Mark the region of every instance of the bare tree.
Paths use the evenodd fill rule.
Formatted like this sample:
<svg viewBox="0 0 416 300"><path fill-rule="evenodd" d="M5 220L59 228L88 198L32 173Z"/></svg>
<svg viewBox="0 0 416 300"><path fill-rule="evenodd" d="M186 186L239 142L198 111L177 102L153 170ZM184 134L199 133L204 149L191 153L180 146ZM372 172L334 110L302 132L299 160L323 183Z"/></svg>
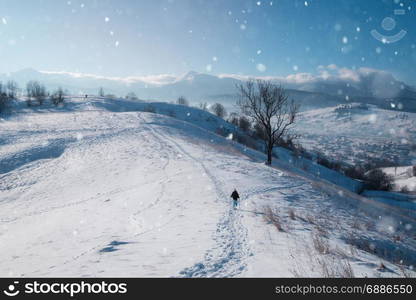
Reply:
<svg viewBox="0 0 416 300"><path fill-rule="evenodd" d="M208 104L205 102L202 103L201 104L200 102L199 107L201 110L208 111Z"/></svg>
<svg viewBox="0 0 416 300"><path fill-rule="evenodd" d="M232 112L229 116L227 121L232 124L236 126L239 126L239 116L236 114L238 113Z"/></svg>
<svg viewBox="0 0 416 300"><path fill-rule="evenodd" d="M267 156L267 164L271 166L272 158L273 148L277 143L291 128L294 123L300 107L294 101L289 99L284 88L269 81L259 80L256 81L250 80L243 84L237 85L240 97L237 103L243 113L254 120L255 123L262 127L264 134L264 138Z"/></svg>
<svg viewBox="0 0 416 300"><path fill-rule="evenodd" d="M215 114L217 116L221 118L223 118L225 117L227 113L225 108L222 104L218 103L214 103L210 108L211 112Z"/></svg>
<svg viewBox="0 0 416 300"><path fill-rule="evenodd" d="M54 105L57 106L63 103L64 102L65 94L65 93L61 87L59 87L51 96L51 100Z"/></svg>
<svg viewBox="0 0 416 300"><path fill-rule="evenodd" d="M32 96L33 92L32 91L33 81L29 81L28 83L27 81L26 88L26 94L27 98L26 101L28 107L32 106L32 102L33 94Z"/></svg>
<svg viewBox="0 0 416 300"><path fill-rule="evenodd" d="M189 102L188 101L185 97L181 96L177 99L177 104L182 105L189 106Z"/></svg>
<svg viewBox="0 0 416 300"><path fill-rule="evenodd" d="M8 106L10 99L7 94L5 89L1 81L0 83L0 112L2 112L6 110Z"/></svg>
<svg viewBox="0 0 416 300"><path fill-rule="evenodd" d="M135 93L134 92L130 92L126 95L126 99L138 101L136 100L140 100L139 99Z"/></svg>
<svg viewBox="0 0 416 300"><path fill-rule="evenodd" d="M17 95L18 87L17 83L15 81L11 80L10 79L7 83L6 88L7 86L7 94L10 99L15 99Z"/></svg>
<svg viewBox="0 0 416 300"><path fill-rule="evenodd" d="M35 99L37 100L39 105L42 105L47 95L46 89L44 85L41 84L37 81L29 81L26 86L27 96L27 102L28 106L32 105L31 99Z"/></svg>

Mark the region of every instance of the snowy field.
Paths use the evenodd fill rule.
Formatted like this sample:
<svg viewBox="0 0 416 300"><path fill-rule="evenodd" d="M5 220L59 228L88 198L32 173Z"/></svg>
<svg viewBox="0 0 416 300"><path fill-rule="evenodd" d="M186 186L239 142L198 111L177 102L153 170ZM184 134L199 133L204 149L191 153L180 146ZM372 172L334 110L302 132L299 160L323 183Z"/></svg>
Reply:
<svg viewBox="0 0 416 300"><path fill-rule="evenodd" d="M93 99L86 103L74 98L65 109L31 111L22 110L0 120L0 250L3 259L0 264L0 276L91 276L200 277L291 277L295 276L338 277L383 277L416 275L411 270L416 264L416 239L415 220L395 210L337 192L333 193L325 184L304 176L295 170L265 167L263 154L247 149L214 133L214 129L224 123L216 117L205 118L207 113L183 106L170 105L172 117L153 113L134 111L145 107L142 103ZM242 198L238 211L232 208L229 196L236 187ZM155 105L157 110L164 110L168 104ZM336 128L327 131L335 134Z"/></svg>
<svg viewBox="0 0 416 300"><path fill-rule="evenodd" d="M411 113L379 109L370 105L351 104L342 106L319 109L301 113L296 131L301 134L300 143L308 149L317 149L333 159L351 163L356 162L360 163L365 162L374 157L395 162L400 166L416 165L416 113Z"/></svg>

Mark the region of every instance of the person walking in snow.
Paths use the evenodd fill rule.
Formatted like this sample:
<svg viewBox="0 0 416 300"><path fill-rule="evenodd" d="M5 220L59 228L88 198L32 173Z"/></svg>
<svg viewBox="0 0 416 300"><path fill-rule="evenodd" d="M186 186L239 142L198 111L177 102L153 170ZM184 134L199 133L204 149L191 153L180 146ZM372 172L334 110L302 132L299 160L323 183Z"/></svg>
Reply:
<svg viewBox="0 0 416 300"><path fill-rule="evenodd" d="M238 200L240 197L236 189L235 188L230 197L233 199L233 207L236 209L238 205Z"/></svg>

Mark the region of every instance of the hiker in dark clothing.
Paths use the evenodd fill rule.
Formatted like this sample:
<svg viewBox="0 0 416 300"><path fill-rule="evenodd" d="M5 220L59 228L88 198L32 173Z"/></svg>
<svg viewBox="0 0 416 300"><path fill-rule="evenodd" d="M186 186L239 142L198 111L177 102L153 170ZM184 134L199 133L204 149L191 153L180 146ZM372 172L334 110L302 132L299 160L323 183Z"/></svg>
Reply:
<svg viewBox="0 0 416 300"><path fill-rule="evenodd" d="M237 208L238 202L238 200L240 197L236 189L235 188L230 197L233 199L233 207L236 208Z"/></svg>

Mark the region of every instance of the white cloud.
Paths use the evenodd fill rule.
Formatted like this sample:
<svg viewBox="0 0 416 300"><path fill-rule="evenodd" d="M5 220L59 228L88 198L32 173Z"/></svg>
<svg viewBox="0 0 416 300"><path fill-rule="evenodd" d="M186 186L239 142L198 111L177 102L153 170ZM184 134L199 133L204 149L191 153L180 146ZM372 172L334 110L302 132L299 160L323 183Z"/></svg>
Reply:
<svg viewBox="0 0 416 300"><path fill-rule="evenodd" d="M223 74L215 75L219 78L233 78L239 80L257 79L270 80L285 85L290 88L309 90L320 83L348 84L359 89L363 88L371 94L376 96L383 95L386 97L393 97L399 93L401 84L394 79L393 75L386 71L368 68L351 69L331 64L327 66L319 66L315 73L296 73L285 76L255 76L236 74ZM143 83L147 85L157 86L161 86L177 82L188 78L183 75L179 76L168 74L138 76L118 77L110 77L91 74L61 71L40 71L46 74L56 74L67 75L75 78L79 78L107 80L119 82L126 84ZM189 78L194 78L195 72L191 72L193 75Z"/></svg>
<svg viewBox="0 0 416 300"><path fill-rule="evenodd" d="M301 84L314 83L324 81L343 81L353 83L358 83L362 81L362 79L369 76L380 77L391 80L394 80L393 76L388 72L381 70L366 68L353 69L345 68L341 68L334 64L331 64L327 66L318 66L316 74L308 73L297 73L284 76L251 76L236 74L221 74L217 76L220 78L233 78L241 80L258 79L278 81L284 83Z"/></svg>
<svg viewBox="0 0 416 300"><path fill-rule="evenodd" d="M169 74L150 75L140 76L117 77L96 75L94 74L83 73L62 71L39 71L42 73L46 74L67 75L76 78L85 78L105 80L123 82L127 84L131 84L137 82L143 82L148 84L157 85L162 85L172 83L177 80L177 76Z"/></svg>

